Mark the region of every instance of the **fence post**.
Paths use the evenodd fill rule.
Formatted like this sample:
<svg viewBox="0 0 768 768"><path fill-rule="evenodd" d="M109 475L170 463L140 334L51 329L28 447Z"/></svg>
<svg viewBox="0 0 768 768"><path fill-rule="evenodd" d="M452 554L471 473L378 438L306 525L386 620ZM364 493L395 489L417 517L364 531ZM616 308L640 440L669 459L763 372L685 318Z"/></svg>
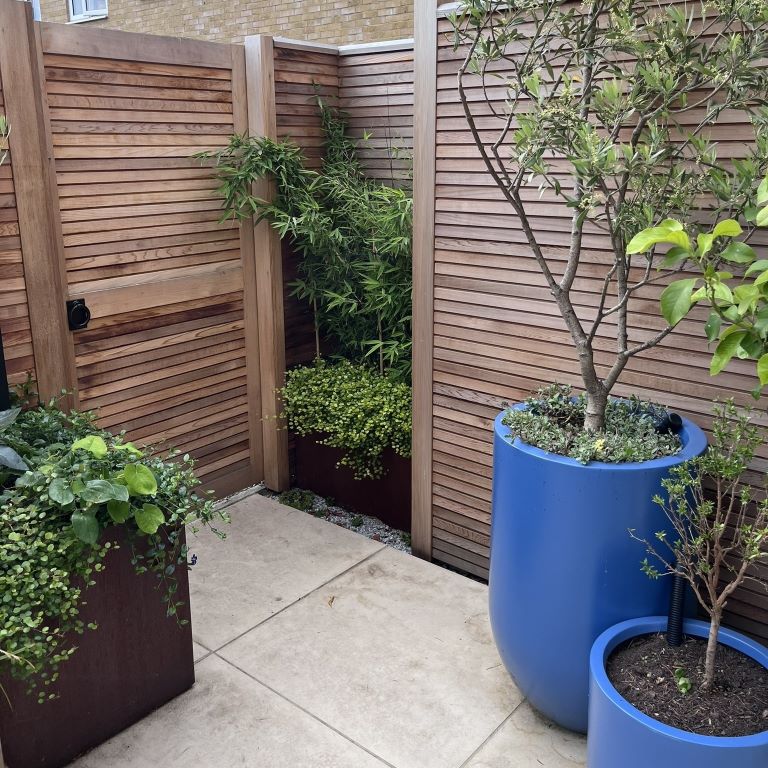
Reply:
<svg viewBox="0 0 768 768"><path fill-rule="evenodd" d="M67 295L63 243L49 121L44 89L44 72L38 24L34 23L31 3L14 0L0 0L0 74L3 83L4 109L11 132L9 139L23 262L38 391L43 400L59 395L64 388L75 393L77 384L73 344L67 321L65 304ZM77 397L74 393L68 405L74 405Z"/></svg>
<svg viewBox="0 0 768 768"><path fill-rule="evenodd" d="M414 554L431 560L432 550L433 379L433 328L435 192L436 149L435 145L437 68L437 0L423 0L415 5L414 73L414 223L413 246L413 362L412 541Z"/></svg>
<svg viewBox="0 0 768 768"><path fill-rule="evenodd" d="M249 437L251 469L255 483L264 479L264 441L262 415L261 370L257 289L258 285L257 268L255 259L254 228L251 220L243 220L240 225L240 244L243 273L243 307L245 331ZM234 131L239 134L248 134L248 101L245 54L244 45L232 45L232 82Z"/></svg>
<svg viewBox="0 0 768 768"><path fill-rule="evenodd" d="M264 451L264 475L266 484L271 490L280 491L289 488L288 435L284 423L278 416L281 408L277 390L285 381L285 334L281 243L278 235L269 222L263 221L254 226L253 236L256 273L257 303L261 389L261 408ZM245 40L246 78L248 94L248 128L250 136L277 139L274 70L274 45L270 36L249 36ZM263 199L270 199L274 193L272 182L264 180L254 185L254 194Z"/></svg>

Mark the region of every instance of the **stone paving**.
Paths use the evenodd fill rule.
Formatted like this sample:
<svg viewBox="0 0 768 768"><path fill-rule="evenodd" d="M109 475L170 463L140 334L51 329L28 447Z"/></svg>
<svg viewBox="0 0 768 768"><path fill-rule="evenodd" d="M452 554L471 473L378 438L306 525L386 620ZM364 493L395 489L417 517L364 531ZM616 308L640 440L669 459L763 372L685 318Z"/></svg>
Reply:
<svg viewBox="0 0 768 768"><path fill-rule="evenodd" d="M193 689L73 764L72 768L496 768L572 768L585 765L585 739L545 722L525 702L501 664L492 641L487 614L487 587L256 494L231 506L232 524L226 542L205 533L190 540L190 550L199 556L191 575L197 682Z"/></svg>

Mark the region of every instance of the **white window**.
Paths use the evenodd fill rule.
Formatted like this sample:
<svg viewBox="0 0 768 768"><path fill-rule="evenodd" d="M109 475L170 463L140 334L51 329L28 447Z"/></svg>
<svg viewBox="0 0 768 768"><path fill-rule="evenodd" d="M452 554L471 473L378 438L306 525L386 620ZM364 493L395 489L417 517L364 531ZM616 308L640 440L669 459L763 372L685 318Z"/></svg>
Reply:
<svg viewBox="0 0 768 768"><path fill-rule="evenodd" d="M78 22L104 18L107 16L107 0L67 0L68 4L70 22Z"/></svg>

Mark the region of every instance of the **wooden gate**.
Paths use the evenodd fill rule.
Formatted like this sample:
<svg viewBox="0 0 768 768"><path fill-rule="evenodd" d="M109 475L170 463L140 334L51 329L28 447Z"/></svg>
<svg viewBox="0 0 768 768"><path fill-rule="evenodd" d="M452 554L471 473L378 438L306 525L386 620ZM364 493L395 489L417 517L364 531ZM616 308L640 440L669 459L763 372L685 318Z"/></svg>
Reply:
<svg viewBox="0 0 768 768"><path fill-rule="evenodd" d="M275 416L274 388L283 372L266 371L264 352L274 340L260 341L256 272L272 257L271 234L246 223L221 222L214 174L193 155L227 145L230 134L249 130L245 47L52 24L33 24L28 3L0 0L0 64L5 112L12 127L10 143L21 248L15 249L12 228L7 226L10 255L3 258L20 289L26 288L37 381L42 396L48 397L68 388L81 409L98 409L101 425L115 431L124 429L135 442L177 448L194 456L203 482L222 494L264 480L264 416ZM65 308L67 300L84 300L92 316L86 329L70 331ZM261 269L262 282L276 279L267 269ZM262 404L262 382L272 386ZM275 433L278 425L273 417L267 431ZM281 457L271 457L271 466L281 465ZM25 324L22 316L15 325L21 333ZM1 312L2 329L11 326ZM23 253L23 269L14 262ZM23 292L13 294L23 306ZM269 285L258 289L271 296ZM7 187L9 171L0 180Z"/></svg>

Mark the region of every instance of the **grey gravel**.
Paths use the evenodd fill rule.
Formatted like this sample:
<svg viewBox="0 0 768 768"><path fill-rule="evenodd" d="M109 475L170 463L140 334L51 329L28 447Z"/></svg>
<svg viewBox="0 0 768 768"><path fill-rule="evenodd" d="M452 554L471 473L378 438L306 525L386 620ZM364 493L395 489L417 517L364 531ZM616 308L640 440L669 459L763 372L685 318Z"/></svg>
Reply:
<svg viewBox="0 0 768 768"><path fill-rule="evenodd" d="M326 499L312 492L294 488L286 492L277 494L267 490L259 491L264 495L269 496L288 506L294 507L314 516L360 534L372 540L381 542L397 550L411 554L411 534L390 527L377 518L359 514L329 503Z"/></svg>

